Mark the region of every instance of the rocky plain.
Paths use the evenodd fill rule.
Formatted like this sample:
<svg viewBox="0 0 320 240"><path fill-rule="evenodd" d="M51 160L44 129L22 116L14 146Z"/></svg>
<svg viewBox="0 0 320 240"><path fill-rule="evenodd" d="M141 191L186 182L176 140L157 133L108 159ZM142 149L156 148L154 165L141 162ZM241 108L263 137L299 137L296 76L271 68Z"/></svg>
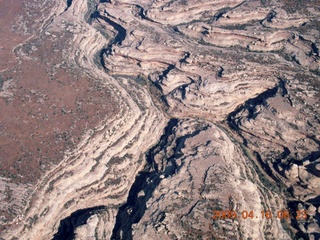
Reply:
<svg viewBox="0 0 320 240"><path fill-rule="evenodd" d="M244 239L248 240L273 239L320 239L320 0L197 0L99 0L0 0L0 236L0 240L129 239ZM214 211L235 211L239 217L222 217L214 219ZM290 217L278 216L279 212L289 211ZM243 211L254 213L251 217L242 216ZM266 210L273 214L266 217Z"/></svg>

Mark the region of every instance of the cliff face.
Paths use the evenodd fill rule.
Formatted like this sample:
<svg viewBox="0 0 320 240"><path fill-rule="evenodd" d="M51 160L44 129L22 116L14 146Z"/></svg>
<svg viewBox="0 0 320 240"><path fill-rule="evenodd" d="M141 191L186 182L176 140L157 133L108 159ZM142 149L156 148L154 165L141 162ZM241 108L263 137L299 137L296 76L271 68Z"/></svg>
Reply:
<svg viewBox="0 0 320 240"><path fill-rule="evenodd" d="M21 1L14 3L0 2L7 9L2 26L9 36L0 41L7 62L1 61L0 83L1 93L0 158L1 162L0 195L1 206L0 235L3 239L262 239L318 239L320 230L320 171L319 44L320 1L306 1L303 8L299 7L299 1L146 1L41 1ZM213 219L217 211L234 211L235 215ZM290 211L290 218L281 219L277 212Z"/></svg>

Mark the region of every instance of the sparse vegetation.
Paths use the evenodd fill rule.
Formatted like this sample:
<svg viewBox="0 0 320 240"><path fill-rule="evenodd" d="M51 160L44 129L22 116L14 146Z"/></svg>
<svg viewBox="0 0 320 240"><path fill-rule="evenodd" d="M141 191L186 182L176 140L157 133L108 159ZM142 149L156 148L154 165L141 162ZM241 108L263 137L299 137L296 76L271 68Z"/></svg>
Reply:
<svg viewBox="0 0 320 240"><path fill-rule="evenodd" d="M285 187L277 176L277 165L283 167L293 148L302 156L299 160L310 157L311 145L317 146L317 138L308 136L318 131L317 105L311 107L312 101L317 102L319 95L319 69L312 70L292 62L302 60L285 50L251 53L245 49L251 40L262 39L259 43L268 45L268 39L274 32L290 36L281 43L289 45L300 40L297 33L305 33L313 40L312 29L319 30L319 21L311 20L299 27L280 30L281 26L274 27L270 17L270 27L266 28L257 21L246 21L248 12L265 7L261 14L267 14L272 8L276 12L283 4L289 13L288 18L279 16L280 21L295 21L291 12L310 12L311 1L293 0L270 1L261 0L262 5L248 1L236 6L234 2L209 3L184 0L170 1L163 6L153 3L126 3L90 0L73 8L71 0L66 1L70 12L50 12L53 8L42 12L41 1L31 1L26 15L18 18L18 26L10 26L13 42L7 41L0 50L3 57L1 64L0 90L8 77L13 80L12 89L13 97L4 99L0 108L5 114L0 114L1 146L1 159L0 173L6 185L1 196L5 204L2 213L9 228L13 218L27 206L27 214L18 216L22 223L38 235L43 228L54 229L57 219L74 209L104 201L109 209L105 215L99 215L98 227L94 229L96 238L101 237L102 222L111 220L128 194L128 203L133 195L139 214L128 214L114 225L123 224L122 234L126 234L126 228L140 227L144 230L151 226L153 214L162 207L172 215L165 218L157 231L165 231L170 238L198 239L243 238L246 230L243 225L234 226L236 221L214 221L211 225L210 211L236 207L245 207L245 203L236 201L249 189L236 188L234 200L230 190L247 181L261 193L256 199L264 208L280 205ZM300 80L293 84L295 89L281 90L277 84L279 74ZM220 118L226 119L228 114L234 116L227 136L221 135L216 125ZM139 196L136 200L136 189L129 190L136 173L143 168L151 177L137 181ZM318 56L317 43L313 43L306 56L316 60ZM279 103L279 98L292 98L293 105L286 102L279 109L266 99ZM158 135L166 120L173 116L180 119L172 119L163 136ZM298 130L303 137L298 145L293 137L285 135ZM110 42L96 41L89 33L100 34ZM176 222L167 222L175 219L185 230L173 234ZM14 8L19 0L3 6L14 6L11 12L19 14L25 10ZM271 228L263 227L268 238L274 238ZM283 122L273 124L273 118L282 114ZM79 148L75 148L87 132L89 137ZM160 142L145 155L145 151L160 137ZM232 16L239 17L245 18L231 26ZM274 194L281 200L262 202ZM231 30L242 30L235 40ZM110 230L103 229L104 238L110 238ZM2 22L8 24L14 20L3 16ZM193 13L184 16L184 6ZM304 197L308 198L309 190L306 186ZM243 112L238 111L237 105L244 106ZM289 116L291 107L298 111ZM13 199L20 194L26 199ZM13 60L11 49L19 45L14 52ZM43 223L44 216L52 221ZM23 187L29 196L24 197ZM111 75L113 71L123 76ZM11 50L5 56L6 47ZM292 195L298 190L292 187ZM206 225L210 221L210 232ZM43 16L49 16L44 23ZM99 47L102 51L93 53ZM16 59L18 66L12 66ZM24 228L27 237L29 229ZM301 14L300 18L310 18ZM230 9L233 13L227 16Z"/></svg>
<svg viewBox="0 0 320 240"><path fill-rule="evenodd" d="M2 89L4 81L3 78L0 77L0 92Z"/></svg>
<svg viewBox="0 0 320 240"><path fill-rule="evenodd" d="M149 80L148 81L147 77L142 74L139 74L135 79L135 81L139 84L143 86L146 86L147 85Z"/></svg>

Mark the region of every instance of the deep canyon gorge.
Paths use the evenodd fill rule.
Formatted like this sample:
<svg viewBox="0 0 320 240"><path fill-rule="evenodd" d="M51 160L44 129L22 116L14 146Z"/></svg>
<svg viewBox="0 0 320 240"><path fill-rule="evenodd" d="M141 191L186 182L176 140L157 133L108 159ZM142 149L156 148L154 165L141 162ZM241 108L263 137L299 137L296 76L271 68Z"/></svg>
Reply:
<svg viewBox="0 0 320 240"><path fill-rule="evenodd" d="M320 7L320 0L213 0L209 1L179 0L24 0L10 1L0 0L0 57L0 240L129 239L244 239L248 240L265 239L320 239ZM214 212L224 210L236 212L238 217L225 216L214 220ZM279 216L279 212L288 211L290 217Z"/></svg>

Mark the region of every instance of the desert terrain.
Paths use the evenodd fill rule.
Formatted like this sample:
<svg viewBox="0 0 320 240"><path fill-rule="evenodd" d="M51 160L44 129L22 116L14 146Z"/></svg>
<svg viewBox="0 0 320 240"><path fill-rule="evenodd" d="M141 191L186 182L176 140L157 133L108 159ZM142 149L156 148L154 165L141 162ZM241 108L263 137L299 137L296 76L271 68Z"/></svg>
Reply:
<svg viewBox="0 0 320 240"><path fill-rule="evenodd" d="M0 220L0 240L129 239L281 239L320 239L320 0L315 0L214 0L210 1L124 0L24 0L8 1L0 0ZM238 215L214 217L216 211L234 212Z"/></svg>

